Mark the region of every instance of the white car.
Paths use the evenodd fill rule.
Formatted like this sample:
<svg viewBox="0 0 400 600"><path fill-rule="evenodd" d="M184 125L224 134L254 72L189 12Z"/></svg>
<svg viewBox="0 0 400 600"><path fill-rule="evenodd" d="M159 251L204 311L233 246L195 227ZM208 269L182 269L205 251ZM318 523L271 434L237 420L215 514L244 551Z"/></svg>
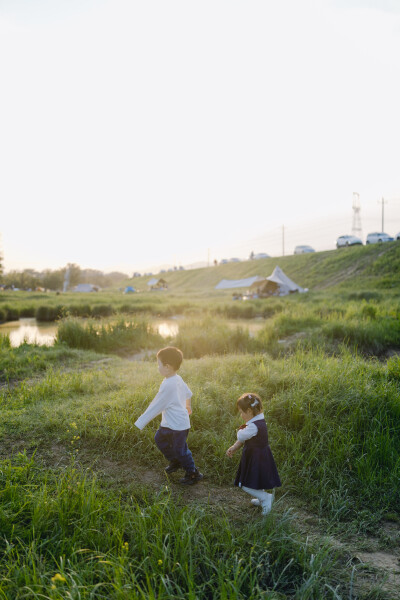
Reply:
<svg viewBox="0 0 400 600"><path fill-rule="evenodd" d="M221 259L220 264L226 264L228 263L228 259Z"/></svg>
<svg viewBox="0 0 400 600"><path fill-rule="evenodd" d="M239 258L231 258L230 257L229 262L236 262L234 263L238 262L241 262Z"/></svg>
<svg viewBox="0 0 400 600"><path fill-rule="evenodd" d="M366 240L366 244L389 242L394 240L394 238L383 232L375 232L373 233L369 233L367 236Z"/></svg>
<svg viewBox="0 0 400 600"><path fill-rule="evenodd" d="M337 248L355 245L362 245L362 240L359 238L355 236L351 235L342 235L337 238L336 242L336 246Z"/></svg>
<svg viewBox="0 0 400 600"><path fill-rule="evenodd" d="M254 259L258 260L259 259L269 258L269 255L266 253L261 252L254 255L253 258Z"/></svg>
<svg viewBox="0 0 400 600"><path fill-rule="evenodd" d="M315 249L308 245L297 245L294 250L294 254L298 254L311 253L315 252Z"/></svg>

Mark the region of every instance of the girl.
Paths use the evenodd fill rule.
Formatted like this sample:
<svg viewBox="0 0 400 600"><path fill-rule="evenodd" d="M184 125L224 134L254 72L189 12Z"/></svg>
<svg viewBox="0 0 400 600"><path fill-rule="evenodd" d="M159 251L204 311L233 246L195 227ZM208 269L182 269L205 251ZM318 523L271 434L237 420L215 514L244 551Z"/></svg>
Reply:
<svg viewBox="0 0 400 600"><path fill-rule="evenodd" d="M239 413L245 424L241 426L237 433L237 441L225 452L229 458L243 445L244 447L234 484L256 498L251 500L253 505L261 505L263 515L268 514L272 507L273 495L263 490L282 486L277 469L268 441L268 434L267 427L262 410L261 398L255 393L245 393L237 401Z"/></svg>

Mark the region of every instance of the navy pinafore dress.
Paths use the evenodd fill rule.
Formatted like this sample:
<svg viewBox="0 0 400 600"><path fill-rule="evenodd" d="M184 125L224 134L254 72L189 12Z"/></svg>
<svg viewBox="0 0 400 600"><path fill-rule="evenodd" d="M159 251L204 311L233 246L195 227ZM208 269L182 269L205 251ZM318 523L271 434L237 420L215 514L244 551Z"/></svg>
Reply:
<svg viewBox="0 0 400 600"><path fill-rule="evenodd" d="M254 489L270 489L281 486L281 483L273 455L268 442L268 432L266 423L264 419L253 421L259 432L244 443L241 460L237 472L234 485L240 487L244 486Z"/></svg>

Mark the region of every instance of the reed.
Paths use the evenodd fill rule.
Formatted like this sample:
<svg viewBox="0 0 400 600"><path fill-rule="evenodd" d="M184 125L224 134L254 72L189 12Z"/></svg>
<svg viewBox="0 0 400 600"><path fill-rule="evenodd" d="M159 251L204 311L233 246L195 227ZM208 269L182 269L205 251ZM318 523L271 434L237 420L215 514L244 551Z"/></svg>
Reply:
<svg viewBox="0 0 400 600"><path fill-rule="evenodd" d="M64 343L72 348L91 349L97 352L119 352L123 351L133 353L145 348L151 348L162 344L162 338L158 333L154 332L147 322L142 320L130 320L120 319L114 322L113 321L98 323L92 321L82 322L72 318L68 318L60 323L57 334L57 343Z"/></svg>

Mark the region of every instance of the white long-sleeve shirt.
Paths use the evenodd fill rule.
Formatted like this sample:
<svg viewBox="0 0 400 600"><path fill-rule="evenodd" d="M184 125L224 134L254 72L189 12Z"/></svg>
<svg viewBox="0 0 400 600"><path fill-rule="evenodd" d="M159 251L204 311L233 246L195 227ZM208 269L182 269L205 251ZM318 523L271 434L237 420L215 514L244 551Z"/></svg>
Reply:
<svg viewBox="0 0 400 600"><path fill-rule="evenodd" d="M237 434L237 438L239 441L244 443L246 440L250 439L255 436L258 432L258 428L254 423L254 421L264 419L264 414L260 413L251 419L246 423L246 427L238 430Z"/></svg>
<svg viewBox="0 0 400 600"><path fill-rule="evenodd" d="M175 375L165 378L160 385L159 391L146 410L137 420L135 424L139 429L143 429L151 420L161 413L162 415L161 426L180 431L185 430L190 428L190 423L189 414L186 405L186 401L192 397L192 393L187 385L179 375Z"/></svg>

